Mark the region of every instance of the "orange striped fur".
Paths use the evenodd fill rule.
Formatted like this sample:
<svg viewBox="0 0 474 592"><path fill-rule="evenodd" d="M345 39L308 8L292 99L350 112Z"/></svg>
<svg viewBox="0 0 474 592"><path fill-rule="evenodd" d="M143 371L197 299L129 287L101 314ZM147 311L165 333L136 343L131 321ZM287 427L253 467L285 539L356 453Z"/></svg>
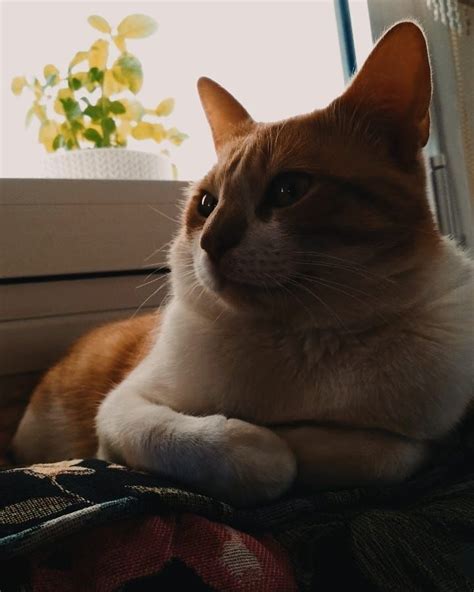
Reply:
<svg viewBox="0 0 474 592"><path fill-rule="evenodd" d="M150 314L101 326L87 334L76 342L62 360L46 373L30 399L29 407L37 421L47 426L63 417L68 417L67 426L62 441L58 442L54 430L35 431L36 438L32 445L38 452L38 457L43 459L56 458L56 450L61 446L63 458L81 458L95 456L98 447L94 421L99 405L108 392L116 385L137 365L150 349L153 334L158 324L159 316Z"/></svg>

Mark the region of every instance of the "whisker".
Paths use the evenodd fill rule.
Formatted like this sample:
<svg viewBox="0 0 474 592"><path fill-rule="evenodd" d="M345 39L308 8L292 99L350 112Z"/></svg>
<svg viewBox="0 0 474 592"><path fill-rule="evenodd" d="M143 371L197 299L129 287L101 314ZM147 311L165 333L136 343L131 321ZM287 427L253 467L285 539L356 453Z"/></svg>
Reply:
<svg viewBox="0 0 474 592"><path fill-rule="evenodd" d="M155 212L156 213L162 216L172 222L178 224L180 223L179 219L175 218L174 218L163 212L154 207L149 204L147 204L149 208Z"/></svg>
<svg viewBox="0 0 474 592"><path fill-rule="evenodd" d="M222 309L220 313L218 315L214 320L213 322L213 326L217 324L218 321L222 316L225 312L225 308L223 306ZM203 293L203 291L200 296L201 297Z"/></svg>
<svg viewBox="0 0 474 592"><path fill-rule="evenodd" d="M364 276L370 279L372 278L394 284L398 283L391 278L372 273L365 267L348 259L345 259L321 253L313 252L296 251L295 254L305 255L307 257L312 257L314 258L309 260L304 258L296 262L303 264L310 264L330 267L332 265L336 268L345 269ZM324 259L328 259L332 261L324 261ZM317 260L323 258L322 262Z"/></svg>
<svg viewBox="0 0 474 592"><path fill-rule="evenodd" d="M335 312L335 311L328 306L321 297L317 295L304 285L299 282L290 279L287 281L296 287L304 290L307 292L323 305L326 310L333 316L338 323L346 332L350 332L348 328L344 324L340 318Z"/></svg>
<svg viewBox="0 0 474 592"><path fill-rule="evenodd" d="M160 266L162 267L158 267L146 276L145 281L152 276L157 273L161 273L164 275L169 275L169 270ZM193 267L193 263L191 262L183 265L182 264L183 269L189 268ZM149 266L144 266L145 269Z"/></svg>
<svg viewBox="0 0 474 592"><path fill-rule="evenodd" d="M160 274L162 276L170 275L168 274L170 273L165 271L161 268L156 268L158 269L155 269L145 277L145 282L154 275L156 274Z"/></svg>
<svg viewBox="0 0 474 592"><path fill-rule="evenodd" d="M352 268L347 265L331 262L302 260L295 259L294 263L308 266L317 267L323 267L336 270L340 270L347 271L352 273L357 274L368 279L384 280L385 278L382 276L378 277L369 275L365 272L361 271L356 268ZM389 281L393 283L393 279Z"/></svg>
<svg viewBox="0 0 474 592"><path fill-rule="evenodd" d="M301 279L309 282L310 283L331 289L341 293L352 299L366 307L370 308L373 312L385 322L388 322L388 320L381 311L377 309L377 304L379 299L367 293L346 285L331 281L326 279L322 280L315 278L309 278L302 274L297 274ZM362 299L344 289L347 288L350 290L355 291L372 301L372 303Z"/></svg>
<svg viewBox="0 0 474 592"><path fill-rule="evenodd" d="M186 293L189 298L191 298L197 286L198 287L201 285L198 280L194 281L190 289Z"/></svg>
<svg viewBox="0 0 474 592"><path fill-rule="evenodd" d="M201 291L198 297L198 299L202 299L201 298L205 292L205 287L203 286Z"/></svg>
<svg viewBox="0 0 474 592"><path fill-rule="evenodd" d="M159 293L162 289L168 285L168 282L166 282L160 286L153 292L144 300L133 314L131 318L133 319L141 310L146 303L152 298Z"/></svg>
<svg viewBox="0 0 474 592"><path fill-rule="evenodd" d="M301 273L296 272L293 276L303 279L308 282L322 285L324 283L328 285L335 286L342 288L346 288L354 292L371 299L380 300L377 296L369 294L369 293L347 284L343 284L330 279L324 278L317 278Z"/></svg>
<svg viewBox="0 0 474 592"><path fill-rule="evenodd" d="M155 250L149 255L143 260L146 261L147 261L156 254L160 252L165 249L173 243L174 239L175 238L172 239L160 247Z"/></svg>
<svg viewBox="0 0 474 592"><path fill-rule="evenodd" d="M295 298L300 304L308 313L310 317L314 320L314 316L312 312L295 293L290 290L284 283L278 281L273 278L271 278L276 284L279 288L284 290L287 294L288 293L291 298Z"/></svg>
<svg viewBox="0 0 474 592"><path fill-rule="evenodd" d="M149 281L145 281L145 282L135 287L137 288L134 289L139 289L147 286L157 282L158 281L162 280L169 281L170 278L166 276L169 274L165 275L161 275Z"/></svg>

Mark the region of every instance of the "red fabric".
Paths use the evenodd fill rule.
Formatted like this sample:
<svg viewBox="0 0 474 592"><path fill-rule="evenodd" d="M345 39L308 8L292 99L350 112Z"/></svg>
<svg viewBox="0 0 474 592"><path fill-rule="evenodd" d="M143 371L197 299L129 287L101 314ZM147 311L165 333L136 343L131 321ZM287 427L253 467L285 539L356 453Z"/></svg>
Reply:
<svg viewBox="0 0 474 592"><path fill-rule="evenodd" d="M269 537L254 538L224 525L215 523L198 516L187 514L164 517L144 517L92 529L54 545L47 550L35 554L31 559L31 582L34 592L66 592L83 591L111 592L135 579L159 573L170 559L178 559L194 571L203 583L218 591L233 592L255 591L270 592L292 592L297 590L291 566L283 549Z"/></svg>

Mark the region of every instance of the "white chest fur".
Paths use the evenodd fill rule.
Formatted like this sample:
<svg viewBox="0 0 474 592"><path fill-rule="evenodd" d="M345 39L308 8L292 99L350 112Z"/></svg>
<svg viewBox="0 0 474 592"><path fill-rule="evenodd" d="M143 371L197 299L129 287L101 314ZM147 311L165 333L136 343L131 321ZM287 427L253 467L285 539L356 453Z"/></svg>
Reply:
<svg viewBox="0 0 474 592"><path fill-rule="evenodd" d="M351 337L310 329L300 332L264 329L249 321L222 319L212 321L200 315L175 298L165 310L156 344L144 364L154 388L153 398L179 411L196 415L218 413L266 424L305 420L340 423L363 427L380 427L413 436L435 437L455 423L465 408L472 393L474 338L472 328L472 278L464 269L460 277L444 290L433 289L434 299L407 315L403 322Z"/></svg>

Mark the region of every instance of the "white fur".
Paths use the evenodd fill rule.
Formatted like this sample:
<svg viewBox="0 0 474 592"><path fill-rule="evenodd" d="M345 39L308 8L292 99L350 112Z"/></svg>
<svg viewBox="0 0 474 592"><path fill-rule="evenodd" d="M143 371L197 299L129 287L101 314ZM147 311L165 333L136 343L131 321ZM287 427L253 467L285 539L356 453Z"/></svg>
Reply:
<svg viewBox="0 0 474 592"><path fill-rule="evenodd" d="M297 457L312 454L321 464L319 470L324 472L323 449L331 446L331 431L316 427L299 439L296 431L279 431L280 437L257 423L280 424L301 420L351 426L344 434L348 446L367 446L368 440L361 439L361 429L370 434L370 446L388 451L385 462L378 462L368 477L390 480L408 475L426 457L420 441L440 438L456 425L473 399L474 317L474 265L446 239L441 259L431 265L429 284L393 332L392 327L383 327L352 340L333 331L318 329L312 325L292 330L290 325L260 322L251 315L240 314L220 301L214 290L218 290L197 246L183 249L183 239L178 238L172 252L174 295L164 311L158 337L149 355L105 400L96 419L102 457L176 477L202 490L237 503L253 503L277 497L291 485L295 475L295 458L287 446L286 439ZM198 269L200 295L188 300L185 295L196 286L179 272L194 262ZM373 434L379 429L391 434L390 438ZM229 420L225 417L239 417L247 421Z"/></svg>

